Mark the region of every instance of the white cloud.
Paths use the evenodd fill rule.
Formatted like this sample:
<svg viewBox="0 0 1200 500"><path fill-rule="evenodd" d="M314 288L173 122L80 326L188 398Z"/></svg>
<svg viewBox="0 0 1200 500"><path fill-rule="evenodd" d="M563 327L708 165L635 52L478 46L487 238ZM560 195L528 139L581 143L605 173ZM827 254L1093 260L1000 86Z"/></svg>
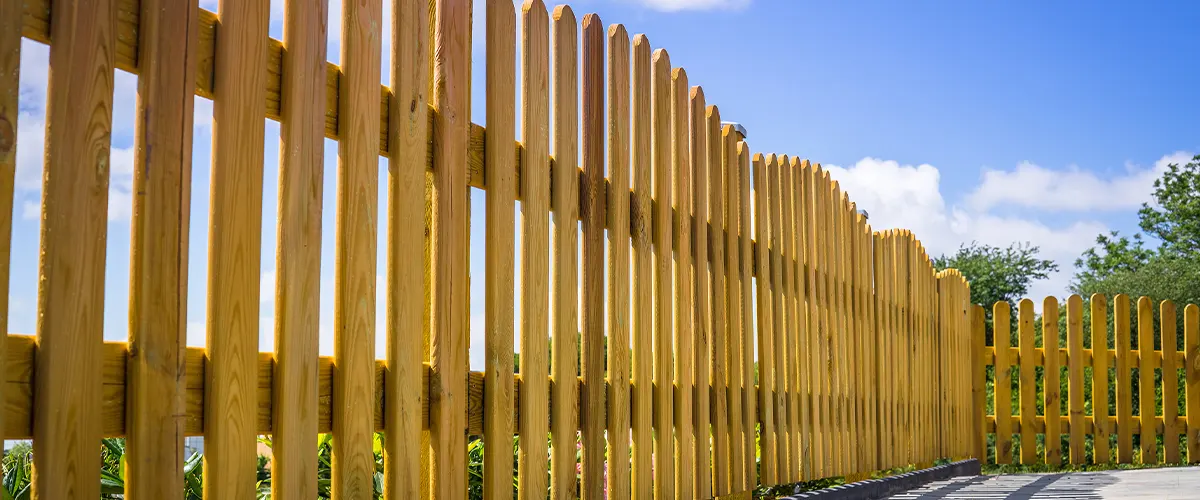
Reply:
<svg viewBox="0 0 1200 500"><path fill-rule="evenodd" d="M749 4L751 0L638 0L638 2L651 9L668 12L674 12L688 10L730 10L743 8Z"/></svg>
<svg viewBox="0 0 1200 500"><path fill-rule="evenodd" d="M1003 205L1044 210L1081 212L1094 211L1120 211L1134 209L1151 200L1154 181L1160 177L1170 163L1185 163L1192 157L1192 153L1180 151L1160 158L1153 166L1126 165L1123 173L1107 176L1072 165L1064 169L1050 169L1028 162L1022 162L1012 170L985 169L981 184L970 196L969 203L973 209L984 211Z"/></svg>
<svg viewBox="0 0 1200 500"><path fill-rule="evenodd" d="M37 202L27 200L22 203L22 219L31 221L40 219L40 206Z"/></svg>
<svg viewBox="0 0 1200 500"><path fill-rule="evenodd" d="M969 207L948 205L940 190L940 172L936 167L926 164L915 166L872 158L864 158L851 167L828 166L830 174L862 209L869 211L872 229L904 228L912 230L932 256L953 252L959 245L973 241L994 246L1007 246L1016 242L1028 242L1040 247L1042 256L1059 264L1061 271L1032 286L1031 295L1063 295L1067 288L1074 259L1093 242L1096 235L1109 229L1104 223L1086 217L1061 225L1051 226L1037 219L998 215Z"/></svg>

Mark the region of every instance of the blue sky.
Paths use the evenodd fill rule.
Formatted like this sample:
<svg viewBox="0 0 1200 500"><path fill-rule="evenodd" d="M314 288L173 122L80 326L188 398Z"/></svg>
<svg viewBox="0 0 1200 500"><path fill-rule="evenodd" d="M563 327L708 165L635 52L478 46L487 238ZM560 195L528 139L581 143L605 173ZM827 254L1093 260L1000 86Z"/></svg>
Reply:
<svg viewBox="0 0 1200 500"><path fill-rule="evenodd" d="M1185 160L1200 149L1200 99L1196 98L1200 33L1194 29L1200 5L1188 2L1091 3L1077 2L813 2L774 0L582 0L572 4L578 16L596 11L606 23L623 22L630 33L646 33L654 46L668 48L673 65L687 68L691 84L703 86L709 103L719 105L723 117L746 125L753 150L799 155L827 165L861 207L869 211L874 228L911 227L935 254L949 251L972 240L999 245L1028 240L1061 265L1062 272L1034 286L1033 295L1064 295L1074 259L1103 230L1136 230L1136 208L1149 199L1152 182L1167 163ZM36 321L38 222L48 49L26 40L23 49L9 332L34 334ZM105 337L117 341L127 337L130 190L136 77L118 71L116 83L107 275ZM211 120L211 102L196 98L188 344L203 345ZM266 121L260 349L271 349L278 161L278 124ZM337 145L326 140L325 236L322 271L321 349L332 354L333 212ZM475 191L472 239L472 346L482 346L482 193ZM330 60L338 61L341 2L330 0ZM475 64L482 69L483 1L476 0ZM483 124L483 70L475 71L475 122ZM281 38L282 0L273 0L271 35ZM472 367L482 368L482 348L471 349ZM385 274L380 236L379 283ZM381 323L376 333L381 356L384 335ZM201 0L202 7L216 11L216 0ZM391 40L387 21L381 39ZM382 317L383 289L376 300Z"/></svg>

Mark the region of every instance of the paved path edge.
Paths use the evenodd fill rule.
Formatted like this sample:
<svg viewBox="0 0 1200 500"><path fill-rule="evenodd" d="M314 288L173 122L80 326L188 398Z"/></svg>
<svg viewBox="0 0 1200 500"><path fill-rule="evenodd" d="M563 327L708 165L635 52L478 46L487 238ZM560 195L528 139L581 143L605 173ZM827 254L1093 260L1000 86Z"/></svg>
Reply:
<svg viewBox="0 0 1200 500"><path fill-rule="evenodd" d="M932 482L959 476L976 476L981 474L981 467L978 459L969 459L879 479L873 479L778 498L778 500L872 500L884 498L916 488Z"/></svg>

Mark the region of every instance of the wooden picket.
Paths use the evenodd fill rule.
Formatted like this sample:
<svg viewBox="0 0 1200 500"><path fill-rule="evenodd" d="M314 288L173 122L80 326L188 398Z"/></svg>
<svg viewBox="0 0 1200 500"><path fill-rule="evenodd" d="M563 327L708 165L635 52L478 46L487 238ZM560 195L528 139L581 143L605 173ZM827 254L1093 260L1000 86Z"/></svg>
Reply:
<svg viewBox="0 0 1200 500"><path fill-rule="evenodd" d="M255 494L258 435L270 435L274 497L316 497L321 489L312 437L332 434L332 495L367 499L376 493L375 453L382 450L384 498L467 498L467 438L482 437L485 498L709 498L826 477L865 478L875 471L977 455L977 335L968 282L955 270L936 271L917 235L901 230L875 231L829 170L793 155L757 153L660 48L596 17L528 0L517 14L508 0L488 0L481 16L464 0L377 0L344 6L341 19L327 19L324 3L288 2L283 42L267 38L267 1L224 2L218 15L189 2L28 0L0 6L0 123L14 127L21 37L52 45L38 325L35 337L12 334L0 346L5 438L34 440L35 498L98 497L99 449L78 444L116 435L128 438L127 498L167 498L182 487L182 436L205 436L204 498L245 498ZM129 343L103 341L106 172L115 68L139 75L136 160ZM208 254L206 292L206 347L185 347L193 94L213 99L215 116ZM281 122L278 249L262 249L264 119ZM484 259L484 372L469 371L469 262ZM15 141L0 142L0 283L7 283ZM334 356L318 355L321 258L334 262ZM258 294L276 294L274 352L258 352ZM1195 308L1185 312L1185 357L1142 361L1188 367L1187 392L1195 393ZM483 250L472 256L470 189L486 190ZM470 123L470 74L484 71L486 128ZM330 22L342 23L341 67L326 63L326 34ZM259 256L276 251L276 290L259 290ZM384 59L380 25L392 22L390 86L378 87ZM326 175L337 175L337 198L326 208L320 188ZM325 169L324 138L338 140L338 169ZM486 48L486 67L471 64L473 41ZM380 241L385 242L386 280L376 282ZM336 235L333 255L321 255L322 231ZM387 185L387 214L378 214L380 181ZM483 40L471 40L473 17L486 25ZM375 338L386 338L386 359L374 359ZM1164 426L1167 432L1195 434L1183 421ZM383 19L383 1L393 1L393 19ZM386 287L386 302L376 303L376 283ZM379 157L388 158L386 179L379 179ZM337 225L320 227L329 212Z"/></svg>

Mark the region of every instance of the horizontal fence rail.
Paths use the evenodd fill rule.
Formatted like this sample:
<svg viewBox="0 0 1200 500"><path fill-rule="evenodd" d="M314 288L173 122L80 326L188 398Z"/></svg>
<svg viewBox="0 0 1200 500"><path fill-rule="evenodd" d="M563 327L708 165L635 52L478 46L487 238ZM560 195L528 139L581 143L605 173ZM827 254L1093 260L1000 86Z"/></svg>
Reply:
<svg viewBox="0 0 1200 500"><path fill-rule="evenodd" d="M973 315L980 370L974 374L975 406L979 414L975 455L996 464L1172 464L1200 462L1200 308L1188 304L1181 315L1171 300L1155 304L1145 296L1134 302L1126 295L1117 295L1110 301L1103 295L1092 295L1087 301L1073 294L1061 309L1055 297L1045 298L1040 315L1035 314L1033 301L1020 300L1015 318L1008 302L996 303L989 319L978 305Z"/></svg>
<svg viewBox="0 0 1200 500"><path fill-rule="evenodd" d="M265 0L223 1L219 14L201 10L193 0L28 0L0 6L0 132L15 130L21 38L51 45L37 331L0 341L0 427L6 439L33 439L34 498L98 498L101 437L126 438L125 498L170 498L184 489L183 437L204 436L203 495L207 499L252 498L260 487L258 437L270 436L270 491L274 498L468 498L468 440L483 439L481 495L488 499L713 498L828 477L865 478L877 472L981 454L980 435L1013 422L982 425L983 363L1008 363L1008 351L982 347L982 314L970 304L970 285L957 270L935 270L923 244L908 230L875 231L828 170L795 156L757 153L664 51L591 13L578 20L570 7L494 0L473 14L468 0L391 0L393 19L383 19L382 1L345 2L341 19L328 19L325 2L286 2L283 42L268 38L269 6ZM136 140L128 342L103 341L107 186L115 69L138 76ZM189 255L193 95L213 99L214 124L207 252ZM274 250L261 244L266 119L280 122L279 206ZM0 138L0 282L6 282L9 260L15 138ZM318 355L321 259L334 262L333 357ZM207 296L205 347L185 347L189 287ZM262 293L275 293L275 351L260 352L257 308ZM484 282L484 346L470 346L470 279ZM484 73L486 129L471 122L471 73ZM392 23L390 85L381 86L381 23ZM331 435L332 475L318 479L316 436ZM341 67L327 63L325 32L342 22ZM275 253L276 290L259 290L262 253ZM207 280L187 282L188 258L208 260ZM469 214L471 190L487 190L484 218ZM376 302L379 245L384 245L384 300ZM325 169L325 138L337 140L337 169ZM469 349L484 350L484 372L469 371ZM336 199L321 199L324 177L337 176ZM469 244L471 224L484 226L482 252ZM322 233L335 235L334 254L321 255ZM485 261L484 276L468 276L472 257ZM386 358L374 359L375 338L386 338ZM472 21L485 23L484 40L472 40ZM472 61L472 43L486 47L485 61ZM387 186L387 209L378 214L380 185ZM1187 362L1171 354L1158 361L1165 367ZM1029 417L1017 429L1058 419ZM334 227L320 227L326 209L334 214ZM1032 360L1032 344L1011 359ZM375 328L375 311L385 311L382 331Z"/></svg>

